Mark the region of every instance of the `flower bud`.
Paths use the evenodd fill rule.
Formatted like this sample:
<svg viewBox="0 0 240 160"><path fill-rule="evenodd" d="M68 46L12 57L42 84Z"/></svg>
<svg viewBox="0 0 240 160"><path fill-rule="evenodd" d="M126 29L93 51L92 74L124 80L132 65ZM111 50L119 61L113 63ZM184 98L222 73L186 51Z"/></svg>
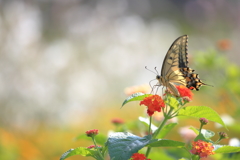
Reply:
<svg viewBox="0 0 240 160"><path fill-rule="evenodd" d="M94 130L89 130L85 132L88 137L93 137L97 135L98 134L98 130L96 129L92 129Z"/></svg>
<svg viewBox="0 0 240 160"><path fill-rule="evenodd" d="M209 121L205 118L200 118L199 121L200 121L202 125L206 125L208 122Z"/></svg>

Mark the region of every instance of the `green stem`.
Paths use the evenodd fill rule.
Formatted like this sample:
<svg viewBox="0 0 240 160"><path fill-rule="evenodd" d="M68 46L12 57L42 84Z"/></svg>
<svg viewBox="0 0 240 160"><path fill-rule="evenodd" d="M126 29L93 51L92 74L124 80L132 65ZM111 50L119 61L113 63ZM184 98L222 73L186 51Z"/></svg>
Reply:
<svg viewBox="0 0 240 160"><path fill-rule="evenodd" d="M151 133L151 128L152 116L150 116L149 123L149 131L148 131L150 135Z"/></svg>
<svg viewBox="0 0 240 160"><path fill-rule="evenodd" d="M215 143L215 144L219 143L222 139L220 137Z"/></svg>
<svg viewBox="0 0 240 160"><path fill-rule="evenodd" d="M176 115L179 111L180 110L185 106L180 106L182 107L178 107L178 108L175 112L170 115L175 116L175 113Z"/></svg>
<svg viewBox="0 0 240 160"><path fill-rule="evenodd" d="M173 110L173 108L170 108L170 110L162 122L159 127L154 133L152 139L155 139L166 123L169 118L170 120L170 116L169 116ZM151 150L151 147L148 147L146 152L146 156L147 158Z"/></svg>
<svg viewBox="0 0 240 160"><path fill-rule="evenodd" d="M171 118L171 115L170 117L172 110L173 112L173 108L170 108L170 109L168 113L162 122L159 127L155 132L152 138L153 139L155 139L165 124L166 124L167 120Z"/></svg>
<svg viewBox="0 0 240 160"><path fill-rule="evenodd" d="M96 142L93 136L92 139L94 143L95 147L97 150L102 160L104 160L104 158L99 149L97 145L96 146Z"/></svg>
<svg viewBox="0 0 240 160"><path fill-rule="evenodd" d="M147 158L151 150L151 147L148 147L145 155L146 155Z"/></svg>
<svg viewBox="0 0 240 160"><path fill-rule="evenodd" d="M202 131L203 124L201 123L199 131L199 134L201 134L201 129Z"/></svg>

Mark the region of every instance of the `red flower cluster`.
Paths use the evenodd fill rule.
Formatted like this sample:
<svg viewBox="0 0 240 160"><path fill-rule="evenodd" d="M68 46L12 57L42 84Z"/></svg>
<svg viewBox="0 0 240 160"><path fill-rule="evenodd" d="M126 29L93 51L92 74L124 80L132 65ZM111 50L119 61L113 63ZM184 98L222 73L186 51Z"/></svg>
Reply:
<svg viewBox="0 0 240 160"><path fill-rule="evenodd" d="M93 137L97 135L98 134L98 130L96 129L92 129L94 130L89 130L85 132L88 137Z"/></svg>
<svg viewBox="0 0 240 160"><path fill-rule="evenodd" d="M189 100L192 100L193 96L193 94L191 90L186 87L182 85L178 85L180 86L176 86L177 89L179 93L182 98L187 99L189 98Z"/></svg>
<svg viewBox="0 0 240 160"><path fill-rule="evenodd" d="M111 120L112 123L116 125L123 124L125 122L121 119L119 118L115 118Z"/></svg>
<svg viewBox="0 0 240 160"><path fill-rule="evenodd" d="M86 148L90 149L95 148L95 145L91 145ZM97 147L101 147L99 144Z"/></svg>
<svg viewBox="0 0 240 160"><path fill-rule="evenodd" d="M207 142L200 140L196 141L197 142L193 141L192 144L192 150L190 150L191 153L197 155L201 156L200 157L200 158L207 157L207 156L215 154L215 152L213 152L214 147L213 147L212 143Z"/></svg>
<svg viewBox="0 0 240 160"><path fill-rule="evenodd" d="M152 159L147 159L144 154L136 153L134 153L131 158L131 160L150 160Z"/></svg>
<svg viewBox="0 0 240 160"><path fill-rule="evenodd" d="M142 104L148 107L148 108L147 112L149 116L152 116L155 111L161 112L161 108L165 107L165 104L162 98L158 95L151 95L149 96L144 98L140 103L141 106Z"/></svg>

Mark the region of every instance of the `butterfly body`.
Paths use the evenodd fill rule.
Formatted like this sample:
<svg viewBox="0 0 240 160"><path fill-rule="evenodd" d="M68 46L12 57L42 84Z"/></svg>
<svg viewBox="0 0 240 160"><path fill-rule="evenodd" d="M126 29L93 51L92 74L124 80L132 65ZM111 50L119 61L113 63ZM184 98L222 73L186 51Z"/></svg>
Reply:
<svg viewBox="0 0 240 160"><path fill-rule="evenodd" d="M171 91L174 95L179 96L180 96L179 92L175 86L175 84L180 84L185 86L188 88L194 90L192 89L198 90L203 85L207 85L201 81L198 76L199 75L193 72L195 71L188 67L188 56L187 49L188 41L188 37L187 35L183 35L175 40L169 49L164 59L163 64L161 71L161 75L157 75L156 79L158 80L159 84L160 85L164 86Z"/></svg>

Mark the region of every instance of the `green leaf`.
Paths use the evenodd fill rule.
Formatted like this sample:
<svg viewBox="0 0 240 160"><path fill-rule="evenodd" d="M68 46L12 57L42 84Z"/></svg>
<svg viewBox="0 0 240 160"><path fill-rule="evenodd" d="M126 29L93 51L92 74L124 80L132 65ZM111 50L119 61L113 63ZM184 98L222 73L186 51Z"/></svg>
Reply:
<svg viewBox="0 0 240 160"><path fill-rule="evenodd" d="M216 134L212 131L204 129L203 130L202 128L201 133L204 137L205 139L209 139L215 135ZM199 129L197 129L191 126L189 129L193 130L198 136L199 133Z"/></svg>
<svg viewBox="0 0 240 160"><path fill-rule="evenodd" d="M164 138L172 129L173 128L178 124L176 123L171 123L166 125L165 125L162 129L158 136L156 137L159 139Z"/></svg>
<svg viewBox="0 0 240 160"><path fill-rule="evenodd" d="M155 140L151 140L151 142L147 145L150 147L184 147L185 145L185 143L177 141L170 140L164 139L153 139Z"/></svg>
<svg viewBox="0 0 240 160"><path fill-rule="evenodd" d="M108 149L110 157L110 159L119 160L127 160L131 157L133 153L135 153L149 143L150 139L151 139L151 135L150 135L143 137L139 137L130 133L126 132L118 132L111 134L107 142Z"/></svg>
<svg viewBox="0 0 240 160"><path fill-rule="evenodd" d="M202 128L201 132L206 139L208 139L212 138L215 134L214 132L209 130L203 129Z"/></svg>
<svg viewBox="0 0 240 160"><path fill-rule="evenodd" d="M168 103L166 104L175 109L177 109L178 108L179 102L175 97L172 97L168 96L167 101L166 103Z"/></svg>
<svg viewBox="0 0 240 160"><path fill-rule="evenodd" d="M97 151L88 149L89 148L81 147L77 147L79 148L71 149L66 152L61 156L60 160L63 160L71 156L75 155L79 155L86 156L84 157L90 156L94 157L97 153Z"/></svg>
<svg viewBox="0 0 240 160"><path fill-rule="evenodd" d="M198 135L197 136L194 140L195 141L202 140L206 142L213 143L211 144L215 143L210 139L208 139L201 133Z"/></svg>
<svg viewBox="0 0 240 160"><path fill-rule="evenodd" d="M214 145L214 148L217 149L213 152L218 153L227 153L240 152L240 147L231 146L223 145Z"/></svg>
<svg viewBox="0 0 240 160"><path fill-rule="evenodd" d="M224 123L218 113L209 107L203 106L189 106L184 108L179 111L178 116L189 116L197 118L205 118L211 121L216 122L220 124L226 128L227 129L226 125Z"/></svg>
<svg viewBox="0 0 240 160"><path fill-rule="evenodd" d="M105 143L107 139L106 135L100 133L99 135L98 133L98 135L94 137L96 141L98 144L98 145L102 145L102 147ZM74 140L78 140L83 139L92 141L92 138L87 136L86 134L82 134L78 135L75 139L74 137Z"/></svg>
<svg viewBox="0 0 240 160"><path fill-rule="evenodd" d="M150 95L151 94L145 94L140 92L138 93L133 94L130 96L123 102L122 107L127 103L133 101L141 101L142 100L146 97Z"/></svg>

